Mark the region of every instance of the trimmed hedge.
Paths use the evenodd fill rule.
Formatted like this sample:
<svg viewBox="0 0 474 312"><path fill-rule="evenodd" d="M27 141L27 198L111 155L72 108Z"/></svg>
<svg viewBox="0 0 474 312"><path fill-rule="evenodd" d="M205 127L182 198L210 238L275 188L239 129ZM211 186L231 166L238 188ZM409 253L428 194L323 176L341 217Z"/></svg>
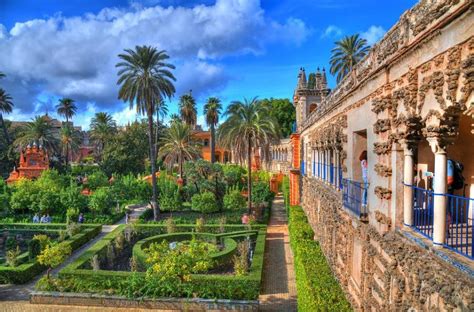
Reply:
<svg viewBox="0 0 474 312"><path fill-rule="evenodd" d="M289 226L290 242L294 255L294 261L295 265L298 307L298 311L353 311L343 292L341 287L332 272L320 247L319 243L313 240L314 233L302 208L298 206L291 206L289 216Z"/></svg>
<svg viewBox="0 0 474 312"><path fill-rule="evenodd" d="M0 284L20 284L25 283L32 279L32 278L46 269L46 267L39 264L36 259L21 264L15 267L3 266L0 265ZM45 232L50 233L57 232L62 229L65 229L65 224L0 224L0 230L7 230L17 232L26 231L31 232L38 228L38 233L43 233ZM96 236L101 232L102 226L100 225L89 225L83 224L81 227L81 232L68 239L64 242L70 245L72 250L75 250ZM28 253L24 253L20 257L26 257L25 262L28 258Z"/></svg>
<svg viewBox="0 0 474 312"><path fill-rule="evenodd" d="M290 185L288 176L284 176L283 178L281 187L283 195L285 207L288 214L289 211L290 205Z"/></svg>
<svg viewBox="0 0 474 312"><path fill-rule="evenodd" d="M152 243L159 243L166 239L168 242L177 241L191 240L194 236L198 238L200 237L213 242L213 243L217 243L217 235L209 233L191 233L179 233L163 234L146 238L137 242L133 247L133 256L135 256L138 262L141 267L149 267L146 263L147 255L144 249L148 248ZM225 262L230 259L235 252L237 248L237 243L231 238L227 237L223 237L223 241L225 248L221 251L214 253L210 255L211 259L215 260L217 264L221 264Z"/></svg>
<svg viewBox="0 0 474 312"><path fill-rule="evenodd" d="M266 226L255 226L253 230L247 232L243 226L231 225L226 225L225 229L230 232L212 235L219 239L224 239L229 243L231 237L234 245L239 239L243 239L247 236L253 236L257 235L257 239L252 264L246 276L238 277L233 275L205 274L193 274L189 283L189 288L187 292L183 293L183 297L195 297L213 299L255 300L259 296L265 246ZM110 294L109 290L114 289L114 295L121 295L131 297L143 296L146 291L145 272L133 272L84 269L89 263L91 258L97 254L104 254L109 244L126 228L122 224L90 248L76 260L59 272L59 277L68 285L74 285L72 291L77 292L89 292L105 294ZM165 227L158 225L138 225L134 228L141 232L150 233L159 233L165 231ZM205 226L207 232L214 232L220 227L211 225ZM196 225L179 225L180 231L186 229L192 230ZM131 283L140 286L131 292Z"/></svg>

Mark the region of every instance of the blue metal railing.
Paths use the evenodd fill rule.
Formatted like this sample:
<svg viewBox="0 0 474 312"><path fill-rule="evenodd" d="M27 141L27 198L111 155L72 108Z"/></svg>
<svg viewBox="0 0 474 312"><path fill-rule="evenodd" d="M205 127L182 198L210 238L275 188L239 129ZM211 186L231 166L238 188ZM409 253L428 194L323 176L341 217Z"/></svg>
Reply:
<svg viewBox="0 0 474 312"><path fill-rule="evenodd" d="M358 217L367 216L367 206L364 202L366 199L367 190L367 186L362 182L353 181L348 179L342 179L343 190L342 194L343 198L343 203L344 207L354 213Z"/></svg>
<svg viewBox="0 0 474 312"><path fill-rule="evenodd" d="M313 167L312 174L314 176L316 176L316 162L315 161L311 162L313 163Z"/></svg>
<svg viewBox="0 0 474 312"><path fill-rule="evenodd" d="M341 189L342 191L343 187L343 172L341 167L338 168L339 180L339 189Z"/></svg>
<svg viewBox="0 0 474 312"><path fill-rule="evenodd" d="M433 238L433 207L434 199L432 191L417 187L412 186L413 190L413 198L414 220L413 227L419 232L425 236L431 239Z"/></svg>
<svg viewBox="0 0 474 312"><path fill-rule="evenodd" d="M474 243L474 236L473 238L474 226L472 212L474 205L474 198L470 198L448 194L433 194L436 196L446 196L447 205L447 229L445 241L445 247L459 253L472 259L474 259L473 249Z"/></svg>
<svg viewBox="0 0 474 312"><path fill-rule="evenodd" d="M296 122L293 122L292 127L292 133L296 133L297 127L297 126Z"/></svg>
<svg viewBox="0 0 474 312"><path fill-rule="evenodd" d="M413 188L414 229L430 239L433 240L434 204L434 200L436 196L442 196L446 197L446 234L444 246L460 254L469 258L474 259L473 249L474 243L474 225L472 211L474 208L474 198L469 198L455 195L435 193L432 191L410 185L405 185Z"/></svg>
<svg viewBox="0 0 474 312"><path fill-rule="evenodd" d="M303 161L301 161L301 171L302 175L305 175L306 174L305 169L305 162Z"/></svg>

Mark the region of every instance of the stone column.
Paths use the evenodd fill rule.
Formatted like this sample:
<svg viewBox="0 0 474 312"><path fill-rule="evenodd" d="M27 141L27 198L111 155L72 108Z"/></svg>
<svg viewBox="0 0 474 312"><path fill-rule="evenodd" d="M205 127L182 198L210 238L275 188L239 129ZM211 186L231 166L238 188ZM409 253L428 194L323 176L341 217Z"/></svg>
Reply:
<svg viewBox="0 0 474 312"><path fill-rule="evenodd" d="M338 148L337 147L334 149L335 157L335 170L334 168L335 175L334 180L336 189L339 189L340 181L339 170L340 172L340 152Z"/></svg>
<svg viewBox="0 0 474 312"><path fill-rule="evenodd" d="M434 184L434 206L433 229L433 244L436 246L442 246L445 241L446 229L446 208L447 201L445 196L447 189L447 161L446 146L441 144L440 139L436 137L432 138L428 138L428 141L432 150L435 155Z"/></svg>
<svg viewBox="0 0 474 312"><path fill-rule="evenodd" d="M403 143L404 155L404 174L403 178L404 184L404 225L408 226L412 226L414 221L413 200L413 189L411 186L413 183L414 176L413 172L414 162L413 151L413 147L407 143Z"/></svg>

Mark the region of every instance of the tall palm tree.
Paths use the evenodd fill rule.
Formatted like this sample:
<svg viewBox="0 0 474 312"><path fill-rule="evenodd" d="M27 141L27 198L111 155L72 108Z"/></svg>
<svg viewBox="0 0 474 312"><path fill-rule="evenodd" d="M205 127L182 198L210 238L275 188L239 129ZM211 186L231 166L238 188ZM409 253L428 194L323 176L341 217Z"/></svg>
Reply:
<svg viewBox="0 0 474 312"><path fill-rule="evenodd" d="M68 166L69 154L70 149L73 153L74 152L78 150L80 145L81 139L80 133L78 132L71 124L67 123L61 127L60 136L60 142L62 146L63 150L65 154L65 163L66 167Z"/></svg>
<svg viewBox="0 0 474 312"><path fill-rule="evenodd" d="M330 61L331 66L330 71L332 75L337 75L337 82L338 82L349 73L350 73L355 65L362 59L366 56L370 48L367 44L367 40L363 38L360 38L359 33L351 36L347 36L338 41L335 42L335 47L331 51L332 55Z"/></svg>
<svg viewBox="0 0 474 312"><path fill-rule="evenodd" d="M157 105L156 110L156 121L157 125L156 126L154 140L155 155L157 158L158 152L158 148L160 133L160 129L162 126L164 122L164 118L167 116L168 112L168 108L167 104L164 100L163 97ZM155 161L156 163L156 158Z"/></svg>
<svg viewBox="0 0 474 312"><path fill-rule="evenodd" d="M170 115L170 124L174 123L175 122L180 122L182 121L180 115L179 115L175 113L174 113Z"/></svg>
<svg viewBox="0 0 474 312"><path fill-rule="evenodd" d="M42 116L37 116L34 118L24 126L19 129L19 134L14 144L20 147L32 143L36 143L45 147L49 153L57 151L58 144L58 140L53 131L53 127L51 123L51 119L46 115Z"/></svg>
<svg viewBox="0 0 474 312"><path fill-rule="evenodd" d="M197 122L197 115L196 102L194 98L191 93L191 89L189 93L189 94L182 95L180 98L179 105L179 109L181 117L182 120L187 124L191 126L193 129Z"/></svg>
<svg viewBox="0 0 474 312"><path fill-rule="evenodd" d="M263 159L268 160L270 143L278 140L280 136L277 121L271 116L267 105L263 105L255 97L251 100L244 99L244 102L236 101L232 102L227 109L225 115L229 118L218 128L218 140L220 145L232 150L240 160L246 158L248 169L248 178L247 182L248 194L248 209L250 214L252 206L252 179L251 174L252 150L260 149Z"/></svg>
<svg viewBox="0 0 474 312"><path fill-rule="evenodd" d="M66 121L66 124L69 124L69 119L73 117L76 114L77 108L75 104L73 99L69 98L63 98L61 99L60 99L58 104L56 107L58 115L61 116L65 117ZM69 143L66 142L65 149L65 160L66 166L68 165L69 151ZM67 133L70 132L70 129L63 130Z"/></svg>
<svg viewBox="0 0 474 312"><path fill-rule="evenodd" d="M76 114L77 108L75 104L73 99L67 98L64 98L60 99L58 104L56 107L57 111L57 115L65 117L66 121L66 123L68 123L70 118L71 118Z"/></svg>
<svg viewBox="0 0 474 312"><path fill-rule="evenodd" d="M1 113L11 113L13 108L13 106L12 97L8 94L1 87L0 90L0 123L3 130L6 141L8 146L10 144L10 140L8 132L5 123L3 119L3 114Z"/></svg>
<svg viewBox="0 0 474 312"><path fill-rule="evenodd" d="M6 126L4 122L2 113L11 113L13 108L12 98L8 93L7 95L6 91L1 88L0 89L0 121L6 140L8 146L10 144L10 140ZM2 72L0 72L0 79L5 77L6 75Z"/></svg>
<svg viewBox="0 0 474 312"><path fill-rule="evenodd" d="M211 162L214 163L215 161L215 127L219 121L219 115L221 114L222 106L220 99L214 97L210 97L204 107L204 112L207 124L210 128L211 136L210 144L211 150Z"/></svg>
<svg viewBox="0 0 474 312"><path fill-rule="evenodd" d="M166 62L169 58L165 51L159 51L155 48L150 46L136 46L135 50L127 49L124 54L119 54L119 58L123 60L115 65L119 68L117 84L121 85L118 98L130 103L131 108L136 107L137 112L147 116L148 120L149 134L149 144L153 194L151 203L154 211L154 219L158 220L159 209L157 202L156 169L155 158L155 148L153 142L153 137L154 115L158 106L164 98L170 98L175 92L175 88L173 82L176 80L171 71L175 66Z"/></svg>
<svg viewBox="0 0 474 312"><path fill-rule="evenodd" d="M105 112L100 112L95 114L91 121L90 130L90 137L92 141L96 145L97 149L98 155L101 155L107 143L112 137L116 132L116 123L112 116Z"/></svg>
<svg viewBox="0 0 474 312"><path fill-rule="evenodd" d="M158 158L163 159L165 164L171 169L177 161L179 168L179 174L182 179L183 175L183 164L185 160L193 160L199 158L201 154L200 145L194 139L191 128L188 124L180 121L172 123L170 127L166 132L162 140L163 145L160 150Z"/></svg>

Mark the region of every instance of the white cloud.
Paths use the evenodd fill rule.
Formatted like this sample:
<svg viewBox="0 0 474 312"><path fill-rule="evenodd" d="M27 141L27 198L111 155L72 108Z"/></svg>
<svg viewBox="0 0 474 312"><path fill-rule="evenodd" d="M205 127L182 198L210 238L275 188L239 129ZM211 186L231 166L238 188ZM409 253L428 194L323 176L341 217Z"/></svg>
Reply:
<svg viewBox="0 0 474 312"><path fill-rule="evenodd" d="M343 30L340 28L334 25L329 25L324 31L321 36L321 38L335 38L339 37L343 34Z"/></svg>
<svg viewBox="0 0 474 312"><path fill-rule="evenodd" d="M98 13L74 17L55 16L18 23L8 31L0 23L0 69L9 76L0 83L13 96L16 109L23 113L34 113L38 94L45 94L58 97L71 97L79 103L80 113L89 111L85 103L94 102L97 110L117 111L117 99L116 70L117 56L123 49L145 44L155 46L159 49L166 49L176 67L177 92L191 88L196 97L221 88L231 79L226 73L222 64L222 59L229 56L250 53L258 54L264 52L267 43L276 41L299 44L307 38L309 32L302 20L291 18L282 24L266 17L258 0L217 0L214 4L189 7L172 6L166 7L158 5L151 7L133 4L128 8L105 8Z"/></svg>
<svg viewBox="0 0 474 312"><path fill-rule="evenodd" d="M382 38L386 32L386 31L383 27L379 26L371 25L367 31L361 33L361 37L367 40L368 45L372 45L374 44Z"/></svg>

